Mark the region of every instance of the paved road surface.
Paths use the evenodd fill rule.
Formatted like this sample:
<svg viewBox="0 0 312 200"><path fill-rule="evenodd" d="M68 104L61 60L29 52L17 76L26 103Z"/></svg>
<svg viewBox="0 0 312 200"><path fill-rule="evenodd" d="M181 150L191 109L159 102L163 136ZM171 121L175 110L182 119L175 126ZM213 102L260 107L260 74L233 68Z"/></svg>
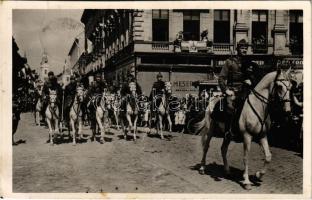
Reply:
<svg viewBox="0 0 312 200"><path fill-rule="evenodd" d="M242 144L232 143L229 148L229 162L232 168L232 177L227 179L223 176L221 155L220 150L221 138L213 138L208 154L206 175L200 175L197 170L201 157L200 137L186 134L172 133L171 139L162 141L157 137L147 137L142 132L138 134L139 138L136 143L120 139L121 132L112 129L110 134L105 135L107 142L101 145L97 142L88 142L74 146L70 143L65 143L52 146L46 143L48 136L48 130L43 127L35 127L33 117L28 113L23 114L15 138L16 140L23 139L27 142L13 147L13 192L42 192L46 193L55 192L81 193L90 192L136 192L195 193L302 193L302 181L303 177L302 170L303 160L294 152L276 148L271 148L273 159L267 173L262 182L255 182L251 191L245 191L240 184L243 167L242 154ZM250 161L250 175L254 174L263 164L263 155L259 145L253 143L251 148ZM83 133L90 134L90 130L86 126Z"/></svg>

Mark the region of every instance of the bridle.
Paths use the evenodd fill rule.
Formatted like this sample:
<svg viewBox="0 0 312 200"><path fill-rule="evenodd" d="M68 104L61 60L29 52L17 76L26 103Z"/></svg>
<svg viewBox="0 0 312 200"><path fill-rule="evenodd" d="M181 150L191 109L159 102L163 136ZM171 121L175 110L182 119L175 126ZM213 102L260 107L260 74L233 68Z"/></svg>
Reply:
<svg viewBox="0 0 312 200"><path fill-rule="evenodd" d="M251 93L254 94L255 97L263 103L268 105L275 101L275 97L277 96L275 90L276 92L277 83L280 82L285 86L287 90L283 96L278 98L278 102L281 103L289 102L291 101L290 98L286 99L285 98L286 94L291 91L291 85L290 83L288 87L285 82L290 82L289 79L283 78L277 78L280 76L281 72L279 71L276 76L274 80L274 84L269 94L269 97L267 98L262 95L254 89L251 90ZM248 95L247 100L247 102L258 119L261 124L261 128L260 133L261 135L263 133L263 129L266 121L269 114L269 112L266 112L263 121L262 119L257 111L251 103L250 100L250 95Z"/></svg>

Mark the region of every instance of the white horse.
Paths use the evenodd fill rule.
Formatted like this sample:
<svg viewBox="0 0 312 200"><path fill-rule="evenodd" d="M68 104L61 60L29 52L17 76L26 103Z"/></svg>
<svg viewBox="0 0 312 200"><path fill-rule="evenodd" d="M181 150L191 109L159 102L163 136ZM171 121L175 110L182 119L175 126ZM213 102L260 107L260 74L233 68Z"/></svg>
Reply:
<svg viewBox="0 0 312 200"><path fill-rule="evenodd" d="M105 89L103 93L99 104L96 108L96 120L98 125L100 129L100 143L103 144L104 140L105 129L108 128L109 120L108 113L108 109L110 109L111 94L107 94L107 90Z"/></svg>
<svg viewBox="0 0 312 200"><path fill-rule="evenodd" d="M59 119L59 109L56 103L57 99L57 94L55 90L50 90L49 88L49 100L48 105L45 112L46 120L48 125L49 131L49 136L50 144L53 145L54 143L54 133L58 134L59 132L59 125L58 127Z"/></svg>
<svg viewBox="0 0 312 200"><path fill-rule="evenodd" d="M245 168L243 176L244 179L243 184L246 190L251 189L251 184L248 173L248 157L253 137L259 137L261 146L265 156L264 167L256 173L256 177L260 179L266 172L267 166L271 161L271 155L266 135L270 127L271 122L269 114L269 105L277 98L281 105L283 105L283 110L286 112L290 111L290 92L291 84L288 78L289 71L286 72L279 70L274 72L269 73L265 76L263 78L251 92L246 100L245 100L243 108L239 118L239 133L243 136L244 150L244 157L243 159ZM224 122L219 122L215 121L211 118L212 110L213 109L207 109L204 119L199 124L198 129L201 129L202 138L203 154L199 171L203 175L205 172L206 157L208 150L210 141L213 135L215 128L218 127L224 132L225 128ZM225 172L229 174L230 170L226 156L229 145L232 139L225 134L221 149L224 165ZM218 102L219 98L215 98L210 101L210 108L212 108ZM233 97L230 97L233 101Z"/></svg>
<svg viewBox="0 0 312 200"><path fill-rule="evenodd" d="M172 122L169 111L169 98L171 97L172 91L172 86L170 82L165 82L165 91L162 95L160 104L158 108L158 112L157 117L158 117L157 122L157 132L159 131L161 139L164 139L163 132L163 119L167 119L169 127L169 132L172 132Z"/></svg>
<svg viewBox="0 0 312 200"><path fill-rule="evenodd" d="M137 123L138 117L138 108L136 100L137 98L137 94L136 83L134 82L130 82L128 86L130 91L130 94L124 99L126 106L126 110L122 114L126 116L122 116L122 124L124 135L124 139L127 139L127 132L125 124L126 122L128 125L128 130L131 134L132 129L133 131L133 138L135 142L136 140Z"/></svg>
<svg viewBox="0 0 312 200"><path fill-rule="evenodd" d="M82 113L81 106L84 100L84 95L85 95L83 87L77 87L76 90L76 95L75 95L73 104L70 109L69 115L71 127L73 132L73 145L77 144L76 143L76 134L79 134L78 139L81 139L82 137Z"/></svg>
<svg viewBox="0 0 312 200"><path fill-rule="evenodd" d="M43 118L41 114L43 106L41 98L42 98L42 87L38 86L37 90L38 92L38 94L39 96L35 106L35 122L37 126L40 126L41 125L40 122L42 119Z"/></svg>

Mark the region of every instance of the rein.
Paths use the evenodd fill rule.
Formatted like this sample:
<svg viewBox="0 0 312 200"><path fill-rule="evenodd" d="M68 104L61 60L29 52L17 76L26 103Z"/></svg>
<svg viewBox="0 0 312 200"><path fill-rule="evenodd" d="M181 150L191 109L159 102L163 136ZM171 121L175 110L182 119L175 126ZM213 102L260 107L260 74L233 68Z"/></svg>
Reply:
<svg viewBox="0 0 312 200"><path fill-rule="evenodd" d="M269 94L269 98L267 98L265 97L254 89L251 90L255 97L263 103L268 105L269 104L272 102L272 95L275 89L276 83L278 81L280 81L288 90L288 88L284 82L282 81L288 81L285 79L277 79L280 74L281 73L277 73L277 74L274 80L274 85L271 92ZM265 116L263 120L262 121L261 117L255 108L250 101L250 93L247 98L247 102L258 119L261 125L261 129L259 134L262 134L264 129L265 123L269 114L269 111L265 112ZM283 99L280 101L285 102L290 101L290 99L284 100L284 98L287 93L286 91L284 95L281 99Z"/></svg>

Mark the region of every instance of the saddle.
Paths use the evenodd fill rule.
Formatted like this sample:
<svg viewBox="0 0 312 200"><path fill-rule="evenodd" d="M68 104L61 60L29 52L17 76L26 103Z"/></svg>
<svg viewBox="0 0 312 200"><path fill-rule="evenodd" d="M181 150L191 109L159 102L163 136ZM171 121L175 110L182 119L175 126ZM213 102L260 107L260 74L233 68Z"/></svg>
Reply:
<svg viewBox="0 0 312 200"><path fill-rule="evenodd" d="M233 100L232 104L233 102L234 111L229 105L229 101L225 98L220 99L216 104L211 115L211 118L216 121L225 123L225 133L230 132L231 136L232 139L237 142L241 142L242 140L241 134L239 132L239 120L242 110L244 103L244 99L238 98L237 97Z"/></svg>

